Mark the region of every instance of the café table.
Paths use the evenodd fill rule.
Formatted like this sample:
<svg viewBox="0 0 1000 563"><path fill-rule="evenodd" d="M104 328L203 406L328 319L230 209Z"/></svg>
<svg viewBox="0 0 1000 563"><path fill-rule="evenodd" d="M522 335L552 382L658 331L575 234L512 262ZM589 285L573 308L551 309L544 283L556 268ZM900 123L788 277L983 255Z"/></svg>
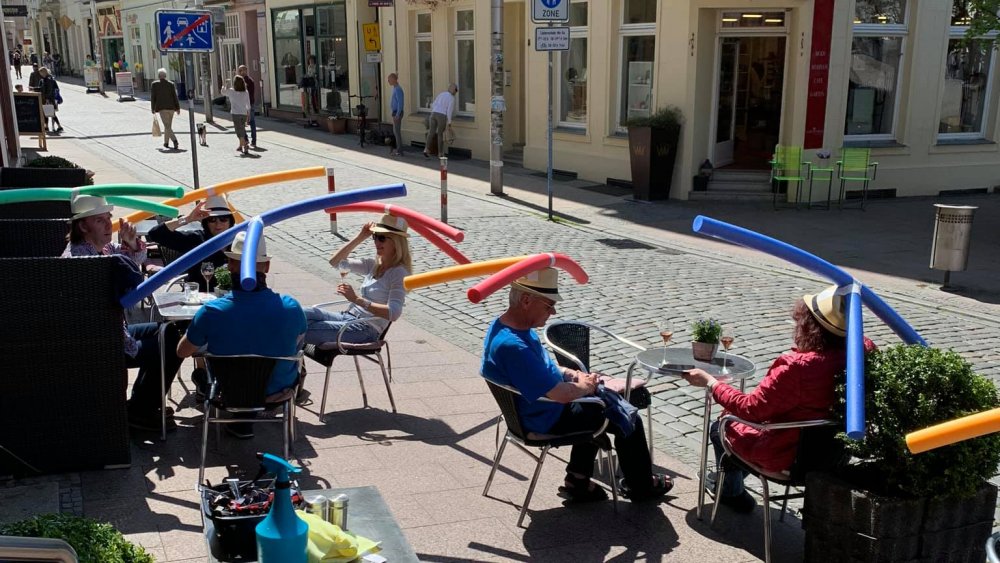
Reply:
<svg viewBox="0 0 1000 563"><path fill-rule="evenodd" d="M700 368L723 382L740 381L740 390L743 391L745 379L752 376L756 370L756 364L745 357L725 352L719 353L709 362L694 360L691 347L652 348L638 353L629 369L626 380L626 389L630 389L630 385L634 366L638 366L648 371L650 380L657 375L667 375L679 377L683 371ZM707 460L709 444L709 430L713 400L711 392L705 388L704 400L697 510L695 515L701 520L705 494L705 481L707 477ZM650 436L649 444L652 451L652 440Z"/></svg>
<svg viewBox="0 0 1000 563"><path fill-rule="evenodd" d="M386 505L377 488L373 486L356 487L303 491L303 495L307 497L318 493L331 499L339 494L347 494L349 501L347 523L348 530L352 533L363 536L380 543L381 550L377 553L390 563L418 563L419 559L408 542L394 517ZM219 559L219 552L213 522L203 516L206 542L209 548L208 561L214 563L229 561L228 559ZM248 559L238 559L239 561L257 561Z"/></svg>
<svg viewBox="0 0 1000 563"><path fill-rule="evenodd" d="M160 351L161 383L161 440L166 440L166 356L168 352L165 348L165 330L167 326L193 319L203 303L216 299L216 295L200 292L195 294L196 298L187 302L185 293L179 292L153 293L154 307L158 312L162 320L158 336ZM170 353L177 353L173 349Z"/></svg>

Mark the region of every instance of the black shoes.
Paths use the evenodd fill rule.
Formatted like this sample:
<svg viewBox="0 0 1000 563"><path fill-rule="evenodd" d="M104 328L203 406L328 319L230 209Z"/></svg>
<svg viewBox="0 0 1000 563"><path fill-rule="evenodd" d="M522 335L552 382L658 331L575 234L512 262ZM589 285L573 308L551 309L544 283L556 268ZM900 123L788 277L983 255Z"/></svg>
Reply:
<svg viewBox="0 0 1000 563"><path fill-rule="evenodd" d="M152 432L160 432L161 428L161 418L159 409L146 412L142 411L134 411L129 408L128 417L128 422L130 427L134 429ZM177 427L172 415L172 410L168 410L168 415L166 419L166 431L174 431Z"/></svg>
<svg viewBox="0 0 1000 563"><path fill-rule="evenodd" d="M756 504L756 502L752 495L744 489L739 495L729 496L721 495L719 501L721 504L730 508L734 511L741 514L747 514L753 511Z"/></svg>
<svg viewBox="0 0 1000 563"><path fill-rule="evenodd" d="M250 439L254 437L253 426L251 422L242 422L238 423L229 423L224 425L227 433L239 439Z"/></svg>

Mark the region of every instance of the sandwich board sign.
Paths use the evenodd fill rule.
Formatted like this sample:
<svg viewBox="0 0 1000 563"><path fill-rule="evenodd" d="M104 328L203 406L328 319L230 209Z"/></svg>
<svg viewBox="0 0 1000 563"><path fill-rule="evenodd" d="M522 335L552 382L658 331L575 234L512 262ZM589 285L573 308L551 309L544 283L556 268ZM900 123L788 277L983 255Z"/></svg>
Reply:
<svg viewBox="0 0 1000 563"><path fill-rule="evenodd" d="M157 25L159 49L162 52L214 52L214 39L212 15L210 11L192 10L159 10L154 13Z"/></svg>

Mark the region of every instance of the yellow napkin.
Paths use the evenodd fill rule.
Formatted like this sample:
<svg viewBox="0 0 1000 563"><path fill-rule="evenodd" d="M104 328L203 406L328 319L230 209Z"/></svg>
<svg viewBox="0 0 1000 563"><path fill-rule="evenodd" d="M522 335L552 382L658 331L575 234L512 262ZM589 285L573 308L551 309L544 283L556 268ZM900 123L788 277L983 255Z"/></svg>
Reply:
<svg viewBox="0 0 1000 563"><path fill-rule="evenodd" d="M308 524L308 539L307 554L309 563L346 563L354 560L366 554L378 552L379 543L364 537L350 533L314 514L301 511L296 511L297 516Z"/></svg>

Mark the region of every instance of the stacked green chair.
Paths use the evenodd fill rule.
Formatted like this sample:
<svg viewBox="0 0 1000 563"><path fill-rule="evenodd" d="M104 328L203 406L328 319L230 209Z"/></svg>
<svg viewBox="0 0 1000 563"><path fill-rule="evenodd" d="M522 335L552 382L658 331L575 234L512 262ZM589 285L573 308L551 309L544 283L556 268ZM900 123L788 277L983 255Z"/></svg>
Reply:
<svg viewBox="0 0 1000 563"><path fill-rule="evenodd" d="M862 196L860 202L860 209L864 210L866 202L869 185L876 177L878 163L870 161L870 148L857 148L843 147L841 151L840 160L837 161L837 176L840 181L840 189L838 203L838 207L842 209L844 196L847 182L860 182L862 186Z"/></svg>
<svg viewBox="0 0 1000 563"><path fill-rule="evenodd" d="M776 145L774 154L771 162L771 180L773 195L773 206L777 210L779 191L776 184L777 180L788 182L788 189L792 190L792 183L795 183L795 203L799 202L803 183L808 179L811 163L802 159L802 147L794 146Z"/></svg>

